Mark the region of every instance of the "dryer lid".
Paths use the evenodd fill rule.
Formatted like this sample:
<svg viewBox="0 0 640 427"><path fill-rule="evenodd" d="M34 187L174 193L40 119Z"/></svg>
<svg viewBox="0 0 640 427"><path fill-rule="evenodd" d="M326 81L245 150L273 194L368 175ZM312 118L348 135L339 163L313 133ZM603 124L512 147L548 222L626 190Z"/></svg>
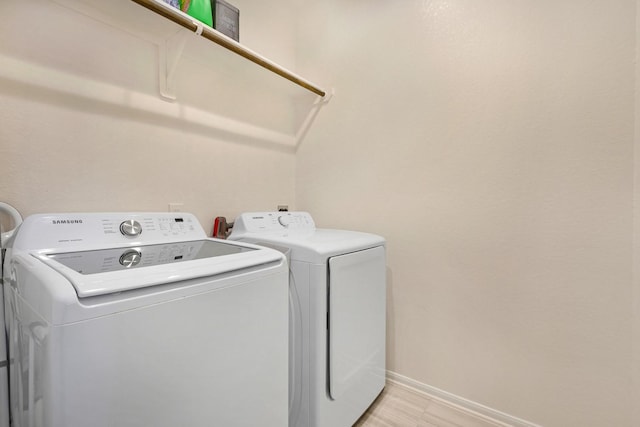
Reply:
<svg viewBox="0 0 640 427"><path fill-rule="evenodd" d="M384 246L386 239L377 235L354 231L327 229L317 229L314 222L309 213L305 212L251 212L241 214L235 221L229 240L245 241L259 244L268 243L291 248L291 260L314 263L325 263L330 256L353 252L379 246Z"/></svg>
<svg viewBox="0 0 640 427"><path fill-rule="evenodd" d="M385 245L385 239L380 236L368 233L344 230L317 229L312 231L297 231L262 233L249 233L239 236L230 235L230 239L255 243L269 242L273 244L287 247L291 249L291 260L313 263L325 263L329 257Z"/></svg>

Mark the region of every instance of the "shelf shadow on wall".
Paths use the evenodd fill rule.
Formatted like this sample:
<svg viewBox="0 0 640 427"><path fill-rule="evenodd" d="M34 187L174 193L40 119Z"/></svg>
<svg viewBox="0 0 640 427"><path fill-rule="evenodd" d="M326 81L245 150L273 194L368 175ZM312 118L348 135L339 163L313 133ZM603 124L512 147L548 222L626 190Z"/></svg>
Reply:
<svg viewBox="0 0 640 427"><path fill-rule="evenodd" d="M88 94L67 92L62 90L33 83L0 76L0 94L26 99L40 103L98 115L105 115L126 121L133 121L199 135L225 142L290 153L295 152L297 145L296 136L286 134L255 126L177 103L167 103L154 96L140 93L92 81L93 87L89 87ZM87 85L75 85L81 87L86 91Z"/></svg>

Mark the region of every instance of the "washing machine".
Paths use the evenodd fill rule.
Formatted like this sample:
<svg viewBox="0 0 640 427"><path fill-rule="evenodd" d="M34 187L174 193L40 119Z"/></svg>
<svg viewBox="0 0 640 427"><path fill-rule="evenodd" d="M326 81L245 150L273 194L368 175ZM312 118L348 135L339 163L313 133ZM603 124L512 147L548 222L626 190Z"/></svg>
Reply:
<svg viewBox="0 0 640 427"><path fill-rule="evenodd" d="M9 341L10 408L14 427L87 427L264 426L281 427L288 422L288 268L283 253L256 245L209 239L194 216L184 213L84 213L28 216L18 230L12 246L7 251L4 270L5 303Z"/></svg>
<svg viewBox="0 0 640 427"><path fill-rule="evenodd" d="M289 390L289 427L351 427L381 392L385 384L386 280L385 253L385 240L378 235L344 230L317 229L311 215L305 212L256 212L242 214L236 219L229 239L277 248L288 254L290 271Z"/></svg>

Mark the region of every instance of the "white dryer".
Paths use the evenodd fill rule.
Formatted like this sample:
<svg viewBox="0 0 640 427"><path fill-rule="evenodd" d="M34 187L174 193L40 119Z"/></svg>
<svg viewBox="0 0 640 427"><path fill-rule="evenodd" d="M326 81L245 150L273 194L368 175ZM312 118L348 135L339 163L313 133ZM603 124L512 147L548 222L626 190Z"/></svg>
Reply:
<svg viewBox="0 0 640 427"><path fill-rule="evenodd" d="M386 277L385 256L385 240L379 236L353 231L317 229L311 216L305 212L262 212L241 214L236 220L229 239L287 249L290 260L290 302L289 427L348 427L354 424L383 389L385 382Z"/></svg>
<svg viewBox="0 0 640 427"><path fill-rule="evenodd" d="M14 427L87 427L264 426L281 427L287 423L288 293L288 268L282 253L253 245L208 239L194 215L184 213L41 214L26 218L5 258L5 302L8 323L10 362L10 403Z"/></svg>

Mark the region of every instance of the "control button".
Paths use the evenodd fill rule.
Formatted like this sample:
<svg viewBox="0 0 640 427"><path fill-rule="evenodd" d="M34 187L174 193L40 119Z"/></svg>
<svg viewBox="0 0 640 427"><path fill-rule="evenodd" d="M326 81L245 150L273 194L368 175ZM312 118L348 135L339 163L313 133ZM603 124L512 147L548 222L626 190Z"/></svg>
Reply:
<svg viewBox="0 0 640 427"><path fill-rule="evenodd" d="M142 230L140 223L134 220L130 220L120 223L120 231L123 235L131 237L137 236L141 234Z"/></svg>
<svg viewBox="0 0 640 427"><path fill-rule="evenodd" d="M141 254L139 251L131 249L126 251L120 256L119 263L126 268L135 267L140 263L141 259Z"/></svg>
<svg viewBox="0 0 640 427"><path fill-rule="evenodd" d="M291 217L288 215L285 215L278 217L278 222L284 227L288 227L291 222Z"/></svg>

